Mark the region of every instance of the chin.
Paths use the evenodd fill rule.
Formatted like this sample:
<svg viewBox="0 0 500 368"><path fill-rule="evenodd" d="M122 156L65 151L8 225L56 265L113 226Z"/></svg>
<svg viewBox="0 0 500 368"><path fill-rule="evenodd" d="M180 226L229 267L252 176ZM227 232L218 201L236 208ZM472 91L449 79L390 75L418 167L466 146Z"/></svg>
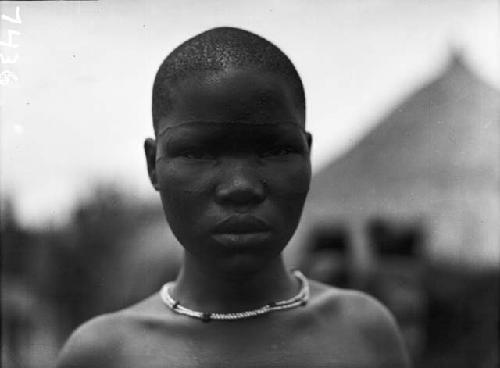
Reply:
<svg viewBox="0 0 500 368"><path fill-rule="evenodd" d="M281 258L281 253L284 247L276 247L276 243L270 242L266 242L249 245L245 243L241 246L238 244L232 244L229 246L214 241L207 245L208 252L195 254L191 253L194 257L198 258L198 263L202 263L211 268L218 273L226 274L230 277L239 278L255 273Z"/></svg>
<svg viewBox="0 0 500 368"><path fill-rule="evenodd" d="M254 274L263 269L267 265L281 256L278 254L273 257L265 257L265 258L249 254L235 254L235 255L222 259L218 260L217 265L218 269L230 278L239 279L245 278L249 275Z"/></svg>

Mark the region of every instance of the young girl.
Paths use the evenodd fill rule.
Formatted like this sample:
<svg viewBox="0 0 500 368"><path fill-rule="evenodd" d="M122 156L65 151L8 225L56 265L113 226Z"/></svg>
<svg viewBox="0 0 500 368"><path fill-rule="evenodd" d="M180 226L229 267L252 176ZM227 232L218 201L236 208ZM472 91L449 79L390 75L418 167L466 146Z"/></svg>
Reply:
<svg viewBox="0 0 500 368"><path fill-rule="evenodd" d="M168 224L186 251L182 267L176 281L166 284L159 292L129 308L93 319L75 331L62 351L58 367L134 367L408 367L408 360L394 319L382 305L363 293L330 287L307 279L299 272L286 270L281 254L297 227L309 188L311 173L310 157L311 135L305 131L305 98L301 79L288 57L272 43L252 33L237 28L214 28L187 40L168 56L158 70L153 89L153 120L156 140L146 139L145 148L149 176L155 190L159 192Z"/></svg>

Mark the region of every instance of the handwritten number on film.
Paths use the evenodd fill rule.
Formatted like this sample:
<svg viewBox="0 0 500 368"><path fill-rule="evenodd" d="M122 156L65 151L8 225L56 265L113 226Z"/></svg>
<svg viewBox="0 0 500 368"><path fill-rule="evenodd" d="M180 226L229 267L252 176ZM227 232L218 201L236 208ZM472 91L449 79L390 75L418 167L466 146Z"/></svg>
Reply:
<svg viewBox="0 0 500 368"><path fill-rule="evenodd" d="M8 28L6 34L2 34L2 38L0 41L0 47L2 47L0 55L0 61L2 65L9 64L15 64L19 58L19 54L16 53L12 56L12 49L16 49L20 46L16 42L15 37L20 35L22 33L16 29L12 29ZM3 70L0 74L0 86L5 86L18 81L18 78L16 74L10 70ZM20 15L20 7L16 5L15 12L15 18L5 14L1 14L1 22L7 22L13 24L21 24L22 22Z"/></svg>

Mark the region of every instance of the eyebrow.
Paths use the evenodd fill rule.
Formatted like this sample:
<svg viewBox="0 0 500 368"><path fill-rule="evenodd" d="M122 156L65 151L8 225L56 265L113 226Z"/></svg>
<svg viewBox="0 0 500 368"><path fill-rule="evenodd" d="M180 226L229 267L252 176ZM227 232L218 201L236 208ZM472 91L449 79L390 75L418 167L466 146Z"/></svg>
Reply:
<svg viewBox="0 0 500 368"><path fill-rule="evenodd" d="M271 127L276 127L292 126L299 129L304 133L306 133L305 127L301 125L294 121L281 121L270 123L247 122L219 121L191 121L181 122L177 124L164 127L158 132L158 137L163 136L167 131L178 128L183 127L191 127L214 128L218 128L223 124L233 124L239 126L255 126L262 127L266 126Z"/></svg>

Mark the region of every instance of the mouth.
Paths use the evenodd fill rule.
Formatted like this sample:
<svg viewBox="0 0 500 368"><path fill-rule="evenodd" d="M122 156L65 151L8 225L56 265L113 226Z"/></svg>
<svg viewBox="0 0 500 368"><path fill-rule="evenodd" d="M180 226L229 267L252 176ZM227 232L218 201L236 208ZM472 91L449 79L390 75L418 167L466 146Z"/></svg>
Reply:
<svg viewBox="0 0 500 368"><path fill-rule="evenodd" d="M240 216L231 216L217 224L212 235L217 242L226 246L233 247L241 247L257 245L268 240L271 235L271 228L266 222L256 217L247 215L242 215Z"/></svg>
<svg viewBox="0 0 500 368"><path fill-rule="evenodd" d="M264 244L271 236L270 232L260 232L256 233L217 233L212 235L213 239L218 243L224 246L229 248L246 249L254 249L259 247L257 246Z"/></svg>
<svg viewBox="0 0 500 368"><path fill-rule="evenodd" d="M254 216L248 215L234 215L225 219L217 224L214 229L214 234L232 234L236 235L255 234L262 233L270 231L270 226L264 221Z"/></svg>

